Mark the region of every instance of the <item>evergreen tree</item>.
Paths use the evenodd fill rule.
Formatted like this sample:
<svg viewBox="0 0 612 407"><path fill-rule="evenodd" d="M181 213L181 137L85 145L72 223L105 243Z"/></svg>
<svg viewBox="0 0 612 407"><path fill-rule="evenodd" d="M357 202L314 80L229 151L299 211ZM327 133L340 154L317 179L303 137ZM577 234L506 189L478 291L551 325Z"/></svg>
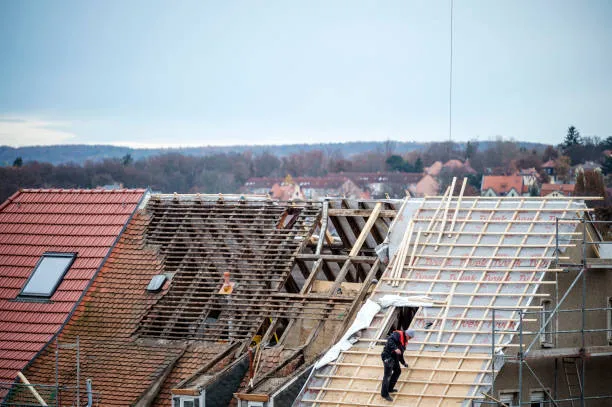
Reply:
<svg viewBox="0 0 612 407"><path fill-rule="evenodd" d="M572 147L582 145L582 140L581 136L579 132L575 126L568 126L568 130L563 143L561 144L565 152Z"/></svg>
<svg viewBox="0 0 612 407"><path fill-rule="evenodd" d="M602 171L604 175L608 175L612 173L612 157L607 156L605 159L602 166Z"/></svg>
<svg viewBox="0 0 612 407"><path fill-rule="evenodd" d="M124 166L128 166L129 165L133 162L133 158L132 157L129 153L122 157L122 163Z"/></svg>
<svg viewBox="0 0 612 407"><path fill-rule="evenodd" d="M413 172L419 173L423 172L424 168L423 167L423 163L421 157L418 157L415 162L413 170Z"/></svg>
<svg viewBox="0 0 612 407"><path fill-rule="evenodd" d="M403 171L404 169L404 161L402 157L398 155L390 155L385 161L385 162L387 166L390 171Z"/></svg>
<svg viewBox="0 0 612 407"><path fill-rule="evenodd" d="M15 167L22 167L23 163L22 157L17 157L14 161L12 166Z"/></svg>

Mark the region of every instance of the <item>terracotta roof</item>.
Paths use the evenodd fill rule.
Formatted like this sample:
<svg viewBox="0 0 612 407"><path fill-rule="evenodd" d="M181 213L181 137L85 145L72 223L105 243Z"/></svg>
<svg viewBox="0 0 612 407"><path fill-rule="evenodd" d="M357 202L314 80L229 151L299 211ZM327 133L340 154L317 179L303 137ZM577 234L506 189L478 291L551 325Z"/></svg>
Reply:
<svg viewBox="0 0 612 407"><path fill-rule="evenodd" d="M443 166L442 162L438 161L436 161L430 166L425 168L425 172L430 175L434 176L438 176L442 170Z"/></svg>
<svg viewBox="0 0 612 407"><path fill-rule="evenodd" d="M133 405L166 370L170 369L169 376L164 380L154 405L169 405L170 389L183 378L187 377L227 346L222 344L202 343L187 345L180 341L163 342L135 340L134 334L140 321L153 304L157 302L166 291L167 286L158 293L149 292L145 289L152 277L163 272L163 259L154 248L145 246L145 231L152 218L143 211L139 211L132 219L122 236L59 337L60 343L74 343L78 334L81 348L81 375L92 379L94 392L98 394L100 405L118 406ZM50 346L41 353L24 372L32 383L52 383L54 376L54 347ZM75 368L74 351L60 350L59 375L60 385L75 386ZM74 393L66 392L61 396L67 405L74 404Z"/></svg>
<svg viewBox="0 0 612 407"><path fill-rule="evenodd" d="M549 160L541 166L543 167L541 168L554 168L555 166L555 161L551 159L552 160Z"/></svg>
<svg viewBox="0 0 612 407"><path fill-rule="evenodd" d="M323 177L297 177L293 178L293 182L303 188L310 189L336 189L340 188L349 180L362 189L373 183L396 184L410 185L418 183L423 178L423 173L385 172L364 173L358 172L341 172L339 173L331 173ZM242 188L243 191L265 188L272 190L275 184L283 185L286 178L262 177L249 178Z"/></svg>
<svg viewBox="0 0 612 407"><path fill-rule="evenodd" d="M392 183L407 184L415 184L419 182L423 176L423 173L388 172L363 173L359 172L344 172L340 173L334 173L329 175L334 176L344 176L352 180L357 185L362 188L374 183L384 183L388 184Z"/></svg>
<svg viewBox="0 0 612 407"><path fill-rule="evenodd" d="M20 190L0 206L0 327L0 381L11 381L60 329L79 299L143 196L144 190L32 190ZM45 252L58 252L77 253L76 258L49 301L16 300L38 261Z"/></svg>
<svg viewBox="0 0 612 407"><path fill-rule="evenodd" d="M284 180L284 178L278 177L252 177L247 180L242 188L246 190L253 189L266 188L270 189L275 183L282 183Z"/></svg>
<svg viewBox="0 0 612 407"><path fill-rule="evenodd" d="M292 182L304 188L327 189L332 189L339 188L349 179L344 175L335 174L322 177L294 177ZM283 183L286 178L249 178L245 184L245 189L266 188L271 188L276 183Z"/></svg>
<svg viewBox="0 0 612 407"><path fill-rule="evenodd" d="M546 183L541 185L540 195L543 196L549 195L551 193L556 191L566 196L571 196L574 194L575 184L556 184Z"/></svg>
<svg viewBox="0 0 612 407"><path fill-rule="evenodd" d="M277 183L272 186L270 192L273 199L277 199L282 201L286 201L296 199L304 199L304 197L300 190L300 186L293 184L283 184Z"/></svg>
<svg viewBox="0 0 612 407"><path fill-rule="evenodd" d="M523 191L523 180L522 176L484 176L482 182L482 187L481 189L483 192L491 188L497 195L504 195L511 191L512 189L516 190L519 194Z"/></svg>
<svg viewBox="0 0 612 407"><path fill-rule="evenodd" d="M294 182L299 185L303 188L320 189L333 189L340 188L343 184L349 180L348 177L341 175L331 175L323 177L295 177Z"/></svg>

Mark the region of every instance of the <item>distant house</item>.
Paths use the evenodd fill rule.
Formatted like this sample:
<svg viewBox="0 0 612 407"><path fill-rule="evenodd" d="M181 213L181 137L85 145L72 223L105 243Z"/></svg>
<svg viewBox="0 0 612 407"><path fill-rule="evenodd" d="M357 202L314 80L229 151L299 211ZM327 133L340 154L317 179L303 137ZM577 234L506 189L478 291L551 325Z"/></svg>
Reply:
<svg viewBox="0 0 612 407"><path fill-rule="evenodd" d="M356 185L373 198L385 198L387 194L392 198L403 198L406 194L408 190L412 195L416 194L417 185L423 177L423 173L387 172L366 173L356 172L344 172L342 173L330 174L330 176L340 175L345 176L355 183Z"/></svg>
<svg viewBox="0 0 612 407"><path fill-rule="evenodd" d="M546 183L542 185L540 191L540 196L549 196L553 197L568 196L574 196L575 184L560 184Z"/></svg>
<svg viewBox="0 0 612 407"><path fill-rule="evenodd" d="M439 193L440 185L436 179L430 175L425 175L417 184L414 191L414 196L420 197L429 196L434 196Z"/></svg>
<svg viewBox="0 0 612 407"><path fill-rule="evenodd" d="M515 175L521 176L523 179L523 189L522 191L524 195L529 193L530 189L534 189L537 191L539 190L540 176L536 169L532 167L533 168L520 169Z"/></svg>
<svg viewBox="0 0 612 407"><path fill-rule="evenodd" d="M20 371L25 368L38 353L45 349L62 328L81 299L92 280L106 261L106 257L145 195L145 190L91 190L25 189L16 193L0 206L0 382L13 382ZM0 401L5 396L0 388Z"/></svg>
<svg viewBox="0 0 612 407"><path fill-rule="evenodd" d="M280 183L275 183L270 190L270 194L273 199L277 199L282 201L297 200L304 200L304 195L301 190L300 186L294 183L289 183L284 182Z"/></svg>
<svg viewBox="0 0 612 407"><path fill-rule="evenodd" d="M241 189L241 193L256 194L270 194L273 198L280 199L291 197L291 199L306 199L317 200L326 197L335 197L362 198L369 197L367 193L348 177L341 174L331 174L325 177L265 178L250 178ZM289 187L290 183L300 188Z"/></svg>
<svg viewBox="0 0 612 407"><path fill-rule="evenodd" d="M425 173L434 177L438 177L442 172L444 170L450 171L454 174L459 175L473 175L477 173L471 166L468 159L464 162L457 159L451 159L444 163L437 161L430 166L424 169Z"/></svg>
<svg viewBox="0 0 612 407"><path fill-rule="evenodd" d="M427 167L424 168L425 173L431 176L436 177L441 173L443 166L442 162L438 161L435 161L431 166Z"/></svg>
<svg viewBox="0 0 612 407"><path fill-rule="evenodd" d="M525 195L529 192L524 189L523 177L519 175L514 175L510 176L483 176L481 187L481 196L520 196Z"/></svg>
<svg viewBox="0 0 612 407"><path fill-rule="evenodd" d="M551 184L552 183L557 183L555 165L555 161L551 159L542 165L542 168L547 175L549 176Z"/></svg>
<svg viewBox="0 0 612 407"><path fill-rule="evenodd" d="M601 170L601 166L599 163L591 161L586 161L585 163L579 164L576 165L571 168L571 171L572 179L575 179L578 174L579 171L592 170L602 171Z"/></svg>
<svg viewBox="0 0 612 407"><path fill-rule="evenodd" d="M461 173L466 175L470 174L474 174L478 173L470 166L469 160L462 162L456 159L453 159L448 161L443 165L443 169L447 169L452 171L455 173Z"/></svg>
<svg viewBox="0 0 612 407"><path fill-rule="evenodd" d="M248 179L239 192L249 194L264 195L269 194L274 184L281 183L285 180L283 178L275 177L253 177Z"/></svg>
<svg viewBox="0 0 612 407"><path fill-rule="evenodd" d="M295 181L300 187L305 198L314 200L326 197L342 197L358 199L368 196L359 186L346 176L330 175L323 177L296 177Z"/></svg>

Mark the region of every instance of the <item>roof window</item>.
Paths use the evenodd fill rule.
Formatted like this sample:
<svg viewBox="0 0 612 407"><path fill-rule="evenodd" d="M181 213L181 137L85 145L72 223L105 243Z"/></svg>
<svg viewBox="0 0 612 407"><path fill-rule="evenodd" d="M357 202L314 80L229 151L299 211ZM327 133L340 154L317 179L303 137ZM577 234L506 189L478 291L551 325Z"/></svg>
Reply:
<svg viewBox="0 0 612 407"><path fill-rule="evenodd" d="M161 275L156 275L152 277L146 289L147 291L152 292L159 292L161 289L167 278L167 276L163 274L159 274Z"/></svg>
<svg viewBox="0 0 612 407"><path fill-rule="evenodd" d="M76 256L76 253L45 253L39 260L30 277L21 291L20 296L49 298L52 296L61 282L65 274L71 266Z"/></svg>

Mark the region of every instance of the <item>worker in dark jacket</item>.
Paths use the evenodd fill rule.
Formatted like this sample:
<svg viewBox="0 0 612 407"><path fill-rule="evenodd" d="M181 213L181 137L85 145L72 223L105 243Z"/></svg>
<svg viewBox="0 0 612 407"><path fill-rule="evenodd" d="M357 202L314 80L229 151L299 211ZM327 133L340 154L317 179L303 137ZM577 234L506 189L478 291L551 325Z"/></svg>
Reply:
<svg viewBox="0 0 612 407"><path fill-rule="evenodd" d="M388 338L382 353L381 354L384 367L384 374L381 391L381 396L388 401L393 401L389 394L391 392L396 392L395 386L401 373L400 363L406 367L408 367L404 359L403 354L408 343L408 340L413 338L415 334L413 329L409 329L405 331L394 331Z"/></svg>

